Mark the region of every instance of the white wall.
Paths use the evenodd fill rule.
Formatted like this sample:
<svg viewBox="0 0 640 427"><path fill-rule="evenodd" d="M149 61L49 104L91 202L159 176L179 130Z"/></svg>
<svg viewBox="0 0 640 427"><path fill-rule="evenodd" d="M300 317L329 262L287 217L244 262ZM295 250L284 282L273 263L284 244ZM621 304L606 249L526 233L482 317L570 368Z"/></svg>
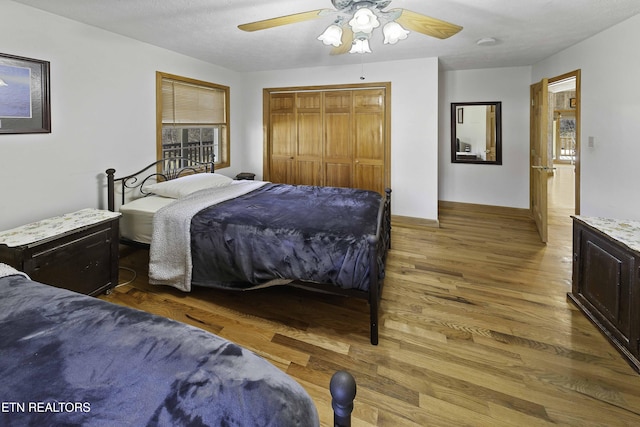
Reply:
<svg viewBox="0 0 640 427"><path fill-rule="evenodd" d="M640 16L634 17L531 67L441 72L439 77L436 58L364 65L365 82L388 81L392 82L392 169L393 207L395 214L430 219L437 219L437 200L528 208L528 84L576 69L582 69L582 177L581 212L585 215L640 219L640 201L637 190L640 150L640 89L636 77L640 72L640 56L628 48L628 40L640 40ZM0 230L85 207L104 207L104 170L110 166L126 173L155 158L155 71L162 71L231 86L232 167L221 171L231 177L242 170L262 174L262 88L269 87L357 83L363 73L360 65L241 74L6 0L0 0L0 37L3 53L51 61L52 134L0 135ZM503 101L503 166L450 164L449 102L496 100ZM592 148L586 143L591 136L595 142Z"/></svg>
<svg viewBox="0 0 640 427"><path fill-rule="evenodd" d="M515 67L474 70L448 71L440 71L439 134L439 200L466 203L511 207L529 209L529 86L531 78L531 67ZM480 102L502 101L502 165L492 165L451 163L451 133L450 102Z"/></svg>
<svg viewBox="0 0 640 427"><path fill-rule="evenodd" d="M162 71L231 86L231 138L243 140L242 109L240 83L242 76L234 72L180 55L6 0L0 0L0 36L2 53L51 61L51 100L52 134L0 135L0 230L11 228L25 223L87 207L104 207L103 191L105 170L112 166L122 173L135 172L143 165L156 159L155 72ZM220 172L233 176L237 172L231 168ZM237 154L232 147L232 162Z"/></svg>
<svg viewBox="0 0 640 427"><path fill-rule="evenodd" d="M132 172L155 159L155 71L162 71L231 86L231 167L219 172L232 176L241 171L255 172L260 177L262 173L263 134L262 125L262 88L269 87L334 84L359 82L363 71L361 66L338 67L241 74L6 0L0 0L0 37L3 53L51 61L52 134L0 135L0 155L3 165L0 169L0 230L87 207L104 207L104 170L112 166L120 173ZM438 82L437 58L364 65L365 82L388 81L392 82L392 181L394 214L433 219L437 218L437 158Z"/></svg>
<svg viewBox="0 0 640 427"><path fill-rule="evenodd" d="M392 111L391 126L391 181L393 214L420 218L437 219L437 206L438 98L438 65L437 58L368 64L364 66L365 82L391 82ZM262 88L361 83L360 77L363 73L361 65L352 66L299 69L248 73L245 84L245 114L247 126L245 149L249 156L246 166L261 177L263 164Z"/></svg>
<svg viewBox="0 0 640 427"><path fill-rule="evenodd" d="M580 214L588 216L598 216L622 219L640 220L640 199L639 195L640 169L637 162L640 157L640 86L637 79L640 74L640 60L635 43L640 39L640 14L566 50L534 65L532 71L532 83L547 77L552 77L581 68L581 199ZM589 147L589 138L593 138L593 147Z"/></svg>

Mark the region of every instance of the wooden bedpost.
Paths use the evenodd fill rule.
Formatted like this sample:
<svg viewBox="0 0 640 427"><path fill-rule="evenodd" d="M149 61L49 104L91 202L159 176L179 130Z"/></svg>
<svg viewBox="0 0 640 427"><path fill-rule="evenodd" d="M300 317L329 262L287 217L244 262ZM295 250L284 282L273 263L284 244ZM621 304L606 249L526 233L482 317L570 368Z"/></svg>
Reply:
<svg viewBox="0 0 640 427"><path fill-rule="evenodd" d="M353 402L356 395L356 382L353 376L349 373L345 371L337 371L332 377L330 383L330 391L332 398L332 406L334 413L334 427L351 427L351 414L353 410Z"/></svg>
<svg viewBox="0 0 640 427"><path fill-rule="evenodd" d="M107 185L108 197L107 204L108 210L113 212L115 210L114 187L114 179L115 169L110 168L106 170L107 178Z"/></svg>

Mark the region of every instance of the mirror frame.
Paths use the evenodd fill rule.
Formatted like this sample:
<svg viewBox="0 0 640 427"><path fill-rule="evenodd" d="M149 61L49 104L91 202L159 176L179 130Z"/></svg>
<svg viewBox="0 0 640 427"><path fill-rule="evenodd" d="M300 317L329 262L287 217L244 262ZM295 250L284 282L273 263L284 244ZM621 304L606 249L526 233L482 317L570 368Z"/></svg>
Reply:
<svg viewBox="0 0 640 427"><path fill-rule="evenodd" d="M500 100L495 102L469 102L451 103L451 162L454 163L480 164L495 165L502 165L502 123L501 104ZM458 121L457 111L459 107L472 106L491 106L489 105L495 106L496 118L496 161L459 159L456 157L457 147L456 125Z"/></svg>

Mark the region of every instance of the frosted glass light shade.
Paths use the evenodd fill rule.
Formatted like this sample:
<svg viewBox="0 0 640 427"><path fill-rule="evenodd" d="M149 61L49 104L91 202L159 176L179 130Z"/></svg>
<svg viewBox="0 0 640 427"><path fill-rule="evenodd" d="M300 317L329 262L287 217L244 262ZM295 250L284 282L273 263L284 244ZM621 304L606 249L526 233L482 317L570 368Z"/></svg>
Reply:
<svg viewBox="0 0 640 427"><path fill-rule="evenodd" d="M399 40L403 40L408 37L409 31L405 30L401 25L395 22L388 22L383 28L384 40L384 44L396 44Z"/></svg>
<svg viewBox="0 0 640 427"><path fill-rule="evenodd" d="M371 52L368 39L356 39L353 43L352 47L349 53L371 53Z"/></svg>
<svg viewBox="0 0 640 427"><path fill-rule="evenodd" d="M335 24L328 27L317 39L321 41L326 45L331 45L338 48L342 43L342 35L343 31L341 27Z"/></svg>
<svg viewBox="0 0 640 427"><path fill-rule="evenodd" d="M380 26L380 23L377 17L370 9L366 8L362 8L357 10L353 17L349 22L349 26L350 25L354 33L362 33L371 34L374 29Z"/></svg>

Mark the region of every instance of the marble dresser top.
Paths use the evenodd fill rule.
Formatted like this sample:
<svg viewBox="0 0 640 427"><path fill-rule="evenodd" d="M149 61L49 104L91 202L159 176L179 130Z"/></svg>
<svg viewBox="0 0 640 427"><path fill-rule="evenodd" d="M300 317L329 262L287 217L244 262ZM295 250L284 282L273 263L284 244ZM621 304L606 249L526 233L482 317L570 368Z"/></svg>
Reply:
<svg viewBox="0 0 640 427"><path fill-rule="evenodd" d="M575 216L573 217L604 233L614 239L624 244L631 249L637 252L640 252L640 221L626 220L621 220L595 217Z"/></svg>
<svg viewBox="0 0 640 427"><path fill-rule="evenodd" d="M57 236L70 231L100 223L120 216L121 214L117 212L87 208L79 211L58 216L46 219L4 231L0 231L0 243L9 247L13 247L31 244Z"/></svg>

